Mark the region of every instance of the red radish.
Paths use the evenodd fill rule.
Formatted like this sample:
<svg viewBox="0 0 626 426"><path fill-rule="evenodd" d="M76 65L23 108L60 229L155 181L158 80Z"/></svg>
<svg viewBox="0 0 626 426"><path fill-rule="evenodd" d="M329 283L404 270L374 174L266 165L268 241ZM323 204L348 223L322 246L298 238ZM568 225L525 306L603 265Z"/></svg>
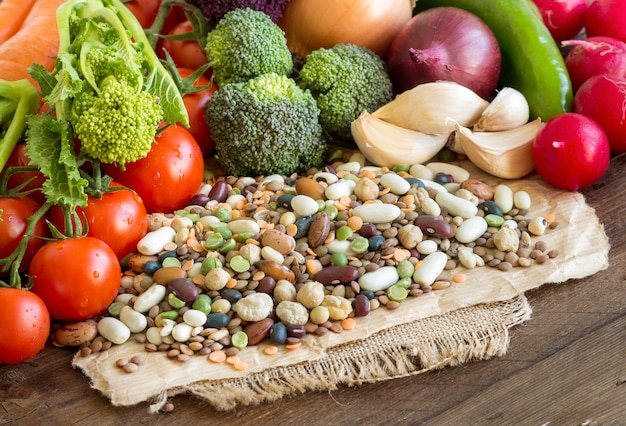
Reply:
<svg viewBox="0 0 626 426"><path fill-rule="evenodd" d="M584 83L577 92L574 98L573 111L584 115L594 120L602 127L608 138L612 152L621 153L626 151L626 77L607 74L603 74L592 77Z"/></svg>
<svg viewBox="0 0 626 426"><path fill-rule="evenodd" d="M588 79L593 76L605 73L626 76L626 44L620 40L610 37L600 36L596 36L581 40L571 40L562 42L562 46L574 46L568 53L565 59L565 63L571 80L574 92Z"/></svg>
<svg viewBox="0 0 626 426"><path fill-rule="evenodd" d="M436 7L419 13L412 18L393 39L388 52L387 61L390 77L397 92L402 92L412 88L419 84L440 80L453 81L469 88L485 99L492 99L499 79L501 68L501 52L494 34L484 22L474 14L455 7Z"/></svg>
<svg viewBox="0 0 626 426"><path fill-rule="evenodd" d="M610 153L608 140L600 125L588 117L575 113L565 113L556 116L546 122L536 135L532 150L533 161L536 169L545 181L558 188L573 191L587 187L598 181L604 174L608 168L610 160Z"/></svg>
<svg viewBox="0 0 626 426"><path fill-rule="evenodd" d="M572 38L578 34L583 28L587 6L587 0L533 0L539 9L544 22L556 42Z"/></svg>
<svg viewBox="0 0 626 426"><path fill-rule="evenodd" d="M622 0L595 0L589 4L585 20L585 29L588 37L595 36L607 36L616 38L626 42L626 1Z"/></svg>

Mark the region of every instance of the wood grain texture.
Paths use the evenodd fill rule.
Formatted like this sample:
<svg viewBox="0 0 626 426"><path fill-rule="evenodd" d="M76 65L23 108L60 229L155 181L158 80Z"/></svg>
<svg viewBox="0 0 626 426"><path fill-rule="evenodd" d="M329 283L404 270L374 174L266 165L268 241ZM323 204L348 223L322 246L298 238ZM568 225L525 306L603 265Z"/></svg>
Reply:
<svg viewBox="0 0 626 426"><path fill-rule="evenodd" d="M148 415L148 404L122 408L112 406L107 399L89 388L88 380L70 365L74 350L48 347L31 361L13 366L0 366L0 424L117 425L121 423L153 425L190 423L254 425L262 424L291 425L363 424L368 425L398 424L555 425L626 425L626 223L623 218L626 207L626 153L613 158L610 170L599 183L584 191L588 203L595 208L611 244L609 268L588 278L555 285L548 284L527 294L533 313L533 319L511 330L511 343L506 356L408 378L401 378L353 388L344 387L332 392L312 392L287 398L275 404L241 408L230 412L218 412L206 403L189 396L178 396L172 399L176 409L171 414Z"/></svg>

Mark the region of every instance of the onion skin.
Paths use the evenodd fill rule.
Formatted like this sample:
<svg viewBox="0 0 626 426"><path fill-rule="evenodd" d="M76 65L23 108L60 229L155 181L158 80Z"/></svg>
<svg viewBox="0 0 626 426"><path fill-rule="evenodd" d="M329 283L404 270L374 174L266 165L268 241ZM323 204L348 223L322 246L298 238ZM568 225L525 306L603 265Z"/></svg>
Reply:
<svg viewBox="0 0 626 426"><path fill-rule="evenodd" d="M289 49L297 55L303 58L310 52L319 48L329 48L339 43L354 44L366 47L378 54L381 58L385 58L390 44L395 36L413 16L412 0L293 0L288 3L278 24L285 33Z"/></svg>
<svg viewBox="0 0 626 426"><path fill-rule="evenodd" d="M390 76L397 92L402 92L412 88L419 84L441 80L456 82L472 90L487 101L493 97L500 77L502 58L498 42L489 27L475 15L457 7L435 7L415 15L396 36L389 48L387 60Z"/></svg>

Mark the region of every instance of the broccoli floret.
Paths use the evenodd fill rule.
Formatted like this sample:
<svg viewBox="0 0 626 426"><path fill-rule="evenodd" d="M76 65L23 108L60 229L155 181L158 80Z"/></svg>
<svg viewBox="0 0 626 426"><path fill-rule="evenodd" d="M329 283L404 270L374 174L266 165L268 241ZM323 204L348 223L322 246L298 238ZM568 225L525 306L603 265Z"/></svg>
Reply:
<svg viewBox="0 0 626 426"><path fill-rule="evenodd" d="M284 9L290 0L188 0L187 2L201 9L205 17L212 20L219 21L229 11L239 8L248 8L266 13L273 22L278 22L282 16Z"/></svg>
<svg viewBox="0 0 626 426"><path fill-rule="evenodd" d="M227 13L214 29L207 34L206 53L208 62L213 69L213 76L219 87L229 83L243 82L263 74L272 72L282 75L289 75L293 68L293 58L288 48L284 32L264 13L247 8L233 10Z"/></svg>
<svg viewBox="0 0 626 426"><path fill-rule="evenodd" d="M109 76L102 84L100 94L83 95L78 99L80 112L74 124L76 134L81 141L81 148L87 155L104 163L118 163L123 165L128 162L133 162L146 156L150 150L159 124L163 118L163 112L157 98L144 91L136 91L125 82L120 82Z"/></svg>
<svg viewBox="0 0 626 426"><path fill-rule="evenodd" d="M320 121L327 137L331 140L337 138L341 141L351 141L350 125L364 110L373 111L390 101L393 95L391 82L384 61L376 54L367 48L351 44L337 44L330 49L320 48L307 55L298 76L300 86L311 91L320 109Z"/></svg>
<svg viewBox="0 0 626 426"><path fill-rule="evenodd" d="M211 135L216 144L217 157L228 175L239 176L254 176L278 173L287 175L322 165L326 159L327 147L319 121L319 110L315 101L309 91L299 88L294 80L286 76L272 73L262 75L243 83L232 83L222 86L216 91L207 107L207 121L211 129Z"/></svg>

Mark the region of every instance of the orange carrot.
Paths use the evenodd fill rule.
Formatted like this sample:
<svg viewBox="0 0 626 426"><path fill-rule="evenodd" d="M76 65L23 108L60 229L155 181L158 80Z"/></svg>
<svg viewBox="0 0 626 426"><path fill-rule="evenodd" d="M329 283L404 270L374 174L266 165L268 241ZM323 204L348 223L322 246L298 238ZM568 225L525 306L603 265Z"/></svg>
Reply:
<svg viewBox="0 0 626 426"><path fill-rule="evenodd" d="M2 0L0 3L0 21L2 24L0 27L0 45L13 36L20 28L23 24L32 7L36 0Z"/></svg>
<svg viewBox="0 0 626 426"><path fill-rule="evenodd" d="M35 62L42 65L49 70L53 70L56 56L58 52L59 38L56 21L56 10L64 0L36 0L23 24L17 32L9 39L0 45L0 79L12 81L26 78L35 84L26 71Z"/></svg>

